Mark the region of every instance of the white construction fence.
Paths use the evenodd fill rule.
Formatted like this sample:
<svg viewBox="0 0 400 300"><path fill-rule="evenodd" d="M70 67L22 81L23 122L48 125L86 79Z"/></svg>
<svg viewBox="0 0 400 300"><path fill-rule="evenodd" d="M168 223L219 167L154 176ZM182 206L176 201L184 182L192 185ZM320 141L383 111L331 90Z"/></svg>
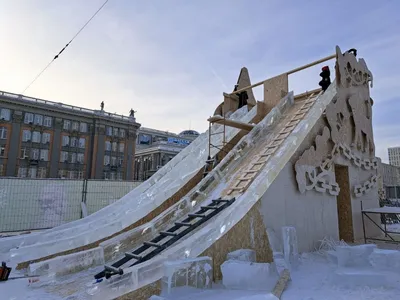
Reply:
<svg viewBox="0 0 400 300"><path fill-rule="evenodd" d="M91 214L116 201L140 184L142 182L134 181L83 180L53 179L38 179L0 178L0 232L5 232L33 230L49 228L82 218L86 213L82 207L86 207L87 214Z"/></svg>

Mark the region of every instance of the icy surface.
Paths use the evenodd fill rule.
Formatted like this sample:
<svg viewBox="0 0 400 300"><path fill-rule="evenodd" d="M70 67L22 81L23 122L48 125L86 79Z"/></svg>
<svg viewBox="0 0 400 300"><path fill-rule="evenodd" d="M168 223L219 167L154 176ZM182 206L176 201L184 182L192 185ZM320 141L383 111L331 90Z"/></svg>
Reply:
<svg viewBox="0 0 400 300"><path fill-rule="evenodd" d="M375 248L369 257L369 260L372 266L376 269L385 270L389 270L395 272L400 273L400 251L396 250L376 249Z"/></svg>
<svg viewBox="0 0 400 300"><path fill-rule="evenodd" d="M393 277L392 274L388 273L365 269L349 268L345 269L339 269L335 271L331 277L332 284L340 287L347 288L366 287L373 288L394 288L399 285L399 278Z"/></svg>
<svg viewBox="0 0 400 300"><path fill-rule="evenodd" d="M130 272L138 274L138 281L136 285L132 285L131 290L134 290L158 280L162 277L162 263L171 259L189 258L198 256L208 248L226 232L241 220L266 191L270 185L292 156L297 150L301 143L318 120L323 112L327 104L330 103L336 93L336 87L334 83L320 96L302 121L297 125L302 127L305 122L309 125L306 130L299 131L288 136L281 145L278 152L269 159L259 174L252 183L242 195L237 197L236 201L230 206L221 212L216 219L211 222L206 223L204 227L192 234L191 236L165 251L154 259L146 262L141 265L132 267L125 270L126 272ZM280 119L282 112L275 108L251 131L260 131L259 135L254 135L257 137L264 136L266 139ZM253 144L251 140L243 138L243 143L240 143L228 154L240 152L240 147L248 147L253 148ZM280 102L284 103L289 103L293 98L293 93L291 93ZM219 165L224 165L231 155L227 155ZM117 290L113 297L120 296ZM244 156L238 154L238 159ZM225 185L223 182L219 185ZM262 129L257 128L259 125ZM228 166L224 171L230 167Z"/></svg>
<svg viewBox="0 0 400 300"><path fill-rule="evenodd" d="M349 246L340 246L336 247L336 252L338 260L338 267L370 267L369 256L374 250L377 246L374 244L363 244L365 245Z"/></svg>
<svg viewBox="0 0 400 300"><path fill-rule="evenodd" d="M256 253L254 250L248 249L241 249L228 253L227 258L227 260L233 260L249 262L256 262Z"/></svg>
<svg viewBox="0 0 400 300"><path fill-rule="evenodd" d="M221 266L221 270L223 279L223 285L227 288L231 289L254 290L262 290L271 291L275 285L278 279L278 276L275 265L274 263L256 263L241 261L228 260L224 262Z"/></svg>
<svg viewBox="0 0 400 300"><path fill-rule="evenodd" d="M208 134L204 133L183 150L147 181L142 184L118 201L83 219L66 224L36 235L36 239L19 237L12 241L11 246L20 245L19 249L12 250L12 256L15 260L27 255L27 259L33 259L57 252L75 248L110 235L142 218L161 204L171 196L195 174L203 166L208 154L206 150L208 142ZM246 106L235 112L232 117L243 122L248 122L256 115L256 106L249 113ZM231 127L226 127L226 139L230 140L239 130ZM9 249L10 243L3 238L0 242L0 249ZM218 144L222 143L222 135L213 135L213 143ZM216 125L211 128L213 132L221 129L221 125ZM219 151L213 148L212 155ZM56 244L61 239L64 243ZM98 230L100 226L105 230Z"/></svg>
<svg viewBox="0 0 400 300"><path fill-rule="evenodd" d="M44 261L36 263L30 264L28 268L28 275L33 276L41 276L45 275L50 277L70 273L78 272L87 268L100 265L104 265L105 262L104 259L103 249L99 247L96 248L67 255L60 256Z"/></svg>
<svg viewBox="0 0 400 300"><path fill-rule="evenodd" d="M170 295L173 289L177 287L187 286L202 289L209 289L212 287L213 275L213 268L212 270L213 263L211 257L201 257L193 259L187 259L176 261L169 261L165 262L164 267L164 275L162 279L162 286L163 294Z"/></svg>
<svg viewBox="0 0 400 300"><path fill-rule="evenodd" d="M296 230L294 227L282 227L282 238L283 242L284 256L286 263L290 268L291 269L296 268L298 265L298 259L299 255L298 250L298 246Z"/></svg>
<svg viewBox="0 0 400 300"><path fill-rule="evenodd" d="M300 263L299 268L291 273L292 280L282 295L282 300L380 300L398 300L400 293L400 284L392 288L360 286L349 288L339 285L334 285L331 280L332 275L334 268L325 258L317 254L304 254L300 259ZM84 287L86 286L94 288L92 275L96 272L92 270L91 272L58 278L53 282L36 286L29 283L27 279L14 280L2 283L0 283L1 299L26 300L24 299L34 300L38 299L51 300L67 299L70 300L80 300L93 299L90 295L86 294ZM207 290L178 288L177 290L183 290L178 297L165 297L166 300L218 300L261 299L265 300L266 291L229 290L217 285L213 285L213 289ZM105 296L98 299L105 300L112 299Z"/></svg>

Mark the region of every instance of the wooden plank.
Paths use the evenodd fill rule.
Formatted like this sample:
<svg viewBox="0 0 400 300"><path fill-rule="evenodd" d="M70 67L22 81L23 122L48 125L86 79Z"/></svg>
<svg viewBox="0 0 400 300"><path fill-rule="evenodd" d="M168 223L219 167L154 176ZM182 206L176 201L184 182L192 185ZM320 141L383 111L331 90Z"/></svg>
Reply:
<svg viewBox="0 0 400 300"><path fill-rule="evenodd" d="M290 273L288 269L284 269L281 274L279 279L274 288L272 292L277 298L281 299L281 296L284 290L287 286L289 281L291 280L290 275Z"/></svg>
<svg viewBox="0 0 400 300"><path fill-rule="evenodd" d="M267 107L272 109L272 108L276 106L283 97L287 95L288 91L288 77L285 73L281 75L277 76L267 80L264 83L264 101L267 105Z"/></svg>
<svg viewBox="0 0 400 300"><path fill-rule="evenodd" d="M235 121L228 119L224 118L221 116L213 116L208 119L209 122L213 123L224 124L227 126L228 126L244 130L251 131L254 127L254 125L237 121Z"/></svg>

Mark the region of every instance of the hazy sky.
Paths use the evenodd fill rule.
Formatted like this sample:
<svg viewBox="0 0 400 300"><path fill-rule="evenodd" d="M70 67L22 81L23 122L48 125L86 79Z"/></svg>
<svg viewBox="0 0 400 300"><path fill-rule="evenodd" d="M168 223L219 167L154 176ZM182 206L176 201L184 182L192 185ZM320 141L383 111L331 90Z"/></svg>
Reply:
<svg viewBox="0 0 400 300"><path fill-rule="evenodd" d="M107 5L33 86L25 92L26 95L94 109L98 109L101 101L105 101L105 110L127 115L131 107L137 110L137 120L142 126L178 132L189 128L204 131L208 125L206 120L222 100L222 93L232 91L241 67L247 66L253 83L334 53L336 44L344 50L355 47L359 56L364 58L374 75L374 88L370 91L374 100L374 132L378 156L387 161L387 147L400 145L400 97L396 89L400 84L400 0L325 1L321 0L200 0L110 0ZM28 84L61 49L100 6L105 0L0 0L0 90L21 93ZM290 87L296 94L319 87L319 66L289 77ZM258 100L262 100L261 88L255 90Z"/></svg>

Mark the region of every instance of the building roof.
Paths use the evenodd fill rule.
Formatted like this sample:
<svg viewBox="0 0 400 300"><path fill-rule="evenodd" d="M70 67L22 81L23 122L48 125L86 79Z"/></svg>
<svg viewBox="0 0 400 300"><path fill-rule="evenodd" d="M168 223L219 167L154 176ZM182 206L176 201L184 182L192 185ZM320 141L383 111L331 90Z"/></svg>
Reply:
<svg viewBox="0 0 400 300"><path fill-rule="evenodd" d="M77 106L41 99L8 92L0 91L0 98L7 100L12 101L12 103L24 105L33 106L45 109L59 111L64 111L75 114L83 114L87 116L111 119L115 121L134 123L136 125L140 126L140 124L136 123L136 119L134 117L126 116L99 110L94 110Z"/></svg>

